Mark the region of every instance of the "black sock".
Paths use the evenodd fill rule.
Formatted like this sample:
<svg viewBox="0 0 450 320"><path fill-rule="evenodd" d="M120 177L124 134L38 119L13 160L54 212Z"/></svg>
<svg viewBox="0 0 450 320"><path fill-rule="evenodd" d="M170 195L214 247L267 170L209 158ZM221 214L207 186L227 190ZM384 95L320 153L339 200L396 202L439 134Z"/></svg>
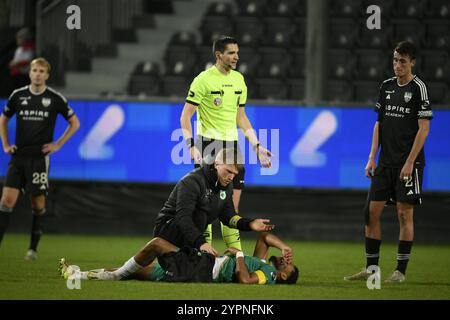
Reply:
<svg viewBox="0 0 450 320"><path fill-rule="evenodd" d="M365 239L366 259L367 259L366 266L366 270L369 266L374 265L378 266L379 256L380 247L381 243L381 240L374 239L366 237Z"/></svg>
<svg viewBox="0 0 450 320"><path fill-rule="evenodd" d="M4 235L9 224L11 214L13 209L11 208L0 207L0 245Z"/></svg>
<svg viewBox="0 0 450 320"><path fill-rule="evenodd" d="M414 241L406 241L400 240L398 245L397 262L397 266L396 270L400 271L401 273L406 274L406 270L408 262L409 262L410 254L413 242Z"/></svg>
<svg viewBox="0 0 450 320"><path fill-rule="evenodd" d="M32 227L31 232L31 236L29 249L31 249L35 251L37 251L37 247L41 237L42 233L42 222L45 211L45 207L44 209L38 210L32 210L33 214Z"/></svg>

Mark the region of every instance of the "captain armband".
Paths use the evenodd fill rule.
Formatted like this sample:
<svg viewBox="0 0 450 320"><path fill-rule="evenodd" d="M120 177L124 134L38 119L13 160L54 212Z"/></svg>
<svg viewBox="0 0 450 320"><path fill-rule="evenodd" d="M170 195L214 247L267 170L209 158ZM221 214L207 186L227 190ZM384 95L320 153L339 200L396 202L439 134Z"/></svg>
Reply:
<svg viewBox="0 0 450 320"><path fill-rule="evenodd" d="M261 284L265 284L267 283L267 279L263 271L259 270L257 270L256 272L255 270L255 274L257 275L258 280L258 284L263 285Z"/></svg>
<svg viewBox="0 0 450 320"><path fill-rule="evenodd" d="M237 224L240 219L242 219L242 217L238 215L236 215L232 217L229 221L229 227L233 228L237 228Z"/></svg>

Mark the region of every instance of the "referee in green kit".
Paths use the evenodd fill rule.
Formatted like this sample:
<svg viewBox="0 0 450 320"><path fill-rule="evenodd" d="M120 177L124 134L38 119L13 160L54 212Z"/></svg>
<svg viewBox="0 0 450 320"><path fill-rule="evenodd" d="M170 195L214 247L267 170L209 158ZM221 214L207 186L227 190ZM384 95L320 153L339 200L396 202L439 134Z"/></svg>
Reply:
<svg viewBox="0 0 450 320"><path fill-rule="evenodd" d="M245 105L247 98L247 88L243 75L235 70L239 59L238 53L239 49L237 40L228 36L222 36L213 42L213 53L216 59L216 64L198 75L191 84L180 119L184 137L190 150L190 155L198 167L203 159L209 155L214 156L220 149L234 147L239 153L237 125L239 127L255 151L262 167L271 167L270 159L272 155L270 151L260 146L257 136L245 112ZM240 236L238 230L221 225L222 229L222 235L227 247L233 247L241 250ZM245 170L241 170L233 181L233 203L237 214L242 190L245 182L244 178ZM191 118L197 110L197 140L194 144L191 122ZM209 224L204 234L206 240L211 244L212 240L212 228Z"/></svg>

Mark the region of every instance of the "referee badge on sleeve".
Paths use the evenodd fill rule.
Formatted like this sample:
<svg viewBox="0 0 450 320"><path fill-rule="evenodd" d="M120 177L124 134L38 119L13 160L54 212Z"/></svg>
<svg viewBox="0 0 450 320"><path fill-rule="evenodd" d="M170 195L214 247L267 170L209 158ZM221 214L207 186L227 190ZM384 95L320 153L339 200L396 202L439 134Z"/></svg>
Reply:
<svg viewBox="0 0 450 320"><path fill-rule="evenodd" d="M214 105L216 106L220 106L222 102L221 98L215 98L214 101Z"/></svg>

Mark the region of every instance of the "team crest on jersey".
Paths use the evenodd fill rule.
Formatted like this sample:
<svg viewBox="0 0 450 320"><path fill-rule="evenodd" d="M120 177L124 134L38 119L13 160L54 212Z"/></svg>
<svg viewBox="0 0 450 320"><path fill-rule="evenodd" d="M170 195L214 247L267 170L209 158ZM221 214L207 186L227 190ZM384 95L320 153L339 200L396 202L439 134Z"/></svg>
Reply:
<svg viewBox="0 0 450 320"><path fill-rule="evenodd" d="M219 106L220 106L222 102L221 98L215 98L214 101L214 105Z"/></svg>
<svg viewBox="0 0 450 320"><path fill-rule="evenodd" d="M404 100L406 103L410 101L412 97L412 93L410 92L405 92L404 96Z"/></svg>
<svg viewBox="0 0 450 320"><path fill-rule="evenodd" d="M226 192L222 190L220 192L220 198L221 200L225 200L226 196Z"/></svg>
<svg viewBox="0 0 450 320"><path fill-rule="evenodd" d="M48 107L51 103L51 99L49 98L42 98L42 104L44 107Z"/></svg>

